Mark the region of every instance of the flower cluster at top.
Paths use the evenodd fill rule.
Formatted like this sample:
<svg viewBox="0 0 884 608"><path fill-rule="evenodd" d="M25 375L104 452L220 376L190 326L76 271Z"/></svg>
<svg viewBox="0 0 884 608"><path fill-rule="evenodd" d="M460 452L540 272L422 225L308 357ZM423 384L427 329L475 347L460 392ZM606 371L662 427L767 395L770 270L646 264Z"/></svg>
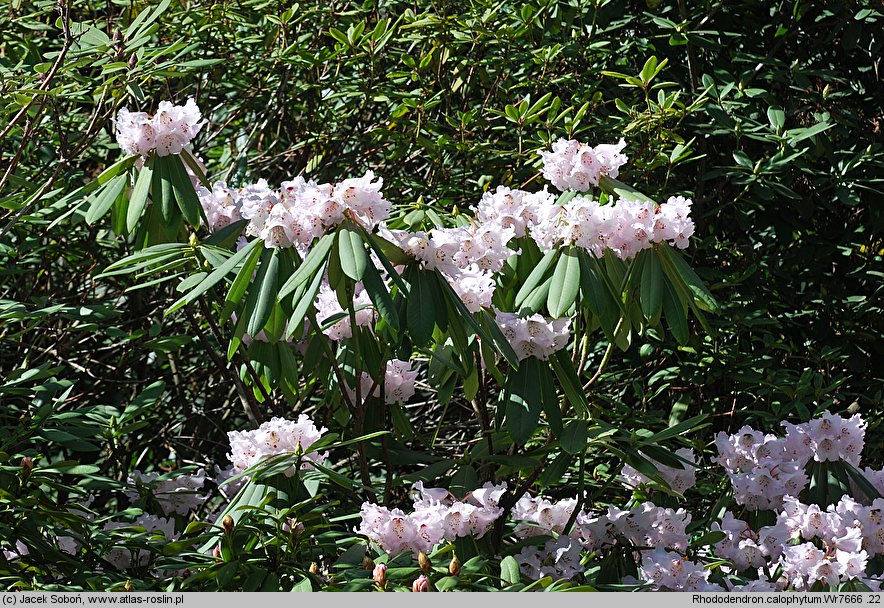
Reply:
<svg viewBox="0 0 884 608"><path fill-rule="evenodd" d="M267 458L281 454L301 454L301 469L312 469L312 462L322 462L328 455L307 449L320 439L327 429L323 427L318 429L310 418L302 413L296 422L277 417L260 425L258 429L250 431L232 431L227 434L230 442L231 452L228 456L236 472L241 472ZM289 477L295 473L295 466L284 473Z"/></svg>
<svg viewBox="0 0 884 608"><path fill-rule="evenodd" d="M390 554L397 554L408 550L417 555L421 552L428 552L444 539L450 542L459 537L471 536L478 539L485 535L503 511L498 502L506 489L506 484L495 486L489 483L468 495L464 501L455 500L445 488L424 488L422 482L415 485L417 492L412 513L408 514L399 509L391 509L368 502L363 503L360 513L362 520L358 532L366 536Z"/></svg>
<svg viewBox="0 0 884 608"><path fill-rule="evenodd" d="M362 177L346 179L336 184L309 182L300 176L282 183L279 191L271 189L265 179L235 190L230 188L223 182L216 182L211 190L201 186L197 192L211 230L216 231L240 219L247 219L246 235L263 239L266 247L295 247L305 252L315 238L348 219L356 221L368 230L372 230L390 215L391 204L381 193L383 180L374 176L373 172L367 171Z"/></svg>
<svg viewBox="0 0 884 608"><path fill-rule="evenodd" d="M785 495L796 496L810 482L804 470L806 464L812 459L818 462L842 460L856 466L863 448L866 425L858 414L848 419L826 412L821 417L799 425L783 422L787 432L784 438L766 434L746 426L733 435L718 433L715 441L719 454L716 461L725 468L732 484L736 502L751 509L780 509Z"/></svg>
<svg viewBox="0 0 884 608"><path fill-rule="evenodd" d="M115 120L116 138L122 150L129 154L138 154L144 156L155 150L159 156L166 156L170 154L179 154L198 133L204 124L201 113L193 99L188 99L184 106L174 105L168 101L161 101L153 117L143 112L131 112L124 108L120 110Z"/></svg>
<svg viewBox="0 0 884 608"><path fill-rule="evenodd" d="M592 186L598 186L600 176L605 175L614 178L618 177L620 167L626 163L628 158L623 152L627 143L621 138L617 144L601 144L593 147L575 140L560 139L553 144L551 151L540 152L543 163L543 177L561 191L573 190L579 192L585 192Z"/></svg>

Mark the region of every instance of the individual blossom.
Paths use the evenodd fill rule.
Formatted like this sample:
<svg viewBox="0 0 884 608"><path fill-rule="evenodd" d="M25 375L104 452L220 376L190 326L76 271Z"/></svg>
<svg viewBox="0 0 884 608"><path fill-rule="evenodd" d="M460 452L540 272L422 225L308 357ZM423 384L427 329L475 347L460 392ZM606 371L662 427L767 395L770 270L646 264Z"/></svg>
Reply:
<svg viewBox="0 0 884 608"><path fill-rule="evenodd" d="M798 425L782 422L787 431L787 437L794 437L795 442L799 441L808 446L815 461L819 462L843 460L854 466L858 466L862 450L864 446L865 432L867 425L858 413L848 419L826 411L820 417Z"/></svg>
<svg viewBox="0 0 884 608"><path fill-rule="evenodd" d="M240 209L241 205L238 192L229 188L225 182L218 181L213 184L212 191L201 185L197 190L198 198L205 213L210 231L216 232L241 219Z"/></svg>
<svg viewBox="0 0 884 608"><path fill-rule="evenodd" d="M383 382L385 403L390 404L407 402L414 394L416 377L420 373L416 370L412 371L410 361L392 360L386 363ZM361 383L361 393L364 399L370 393L375 397L381 397L381 387L379 382L366 372L362 372ZM355 391L348 390L351 397L355 397Z"/></svg>
<svg viewBox="0 0 884 608"><path fill-rule="evenodd" d="M327 429L323 427L318 429L306 415L301 414L296 422L276 417L261 425L258 429L250 431L232 431L227 434L232 450L227 456L239 473L267 458L282 454L301 454L301 469L313 469L311 462L320 462L327 458L327 454L314 451L307 451L310 446L320 439ZM294 465L284 473L288 476L294 475L295 471Z"/></svg>
<svg viewBox="0 0 884 608"><path fill-rule="evenodd" d="M570 319L566 317L555 319L547 319L538 313L527 317L521 317L517 314L497 311L495 319L500 329L520 360L530 357L546 360L552 354L565 347L570 339Z"/></svg>
<svg viewBox="0 0 884 608"><path fill-rule="evenodd" d="M555 198L545 187L542 191L532 193L503 186L499 186L493 191L489 191L484 193L475 211L477 220L486 226L493 226L501 230L512 230L513 236L517 238L524 237L533 227L541 222L551 214L556 213Z"/></svg>

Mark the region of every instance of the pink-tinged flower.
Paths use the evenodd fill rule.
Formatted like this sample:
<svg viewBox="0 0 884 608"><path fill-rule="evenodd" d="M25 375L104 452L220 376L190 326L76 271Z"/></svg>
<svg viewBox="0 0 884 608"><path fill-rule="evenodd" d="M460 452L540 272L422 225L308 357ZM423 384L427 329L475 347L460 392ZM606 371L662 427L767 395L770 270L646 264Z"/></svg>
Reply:
<svg viewBox="0 0 884 608"><path fill-rule="evenodd" d="M413 583L412 588L412 592L429 592L429 581L425 575L420 575Z"/></svg>
<svg viewBox="0 0 884 608"><path fill-rule="evenodd" d="M495 319L503 334L510 344L520 361L530 357L546 360L550 355L566 346L570 336L570 319L566 317L555 319L547 319L538 313L527 317L520 317L515 313L496 311Z"/></svg>

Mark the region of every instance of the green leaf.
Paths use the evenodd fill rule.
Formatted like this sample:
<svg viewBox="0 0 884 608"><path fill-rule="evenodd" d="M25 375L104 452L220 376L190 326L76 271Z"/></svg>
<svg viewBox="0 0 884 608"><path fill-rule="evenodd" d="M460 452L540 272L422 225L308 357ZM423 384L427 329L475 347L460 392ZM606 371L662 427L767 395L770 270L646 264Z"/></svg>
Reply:
<svg viewBox="0 0 884 608"><path fill-rule="evenodd" d="M323 279L323 271L315 273L313 280L309 286L300 296L294 300L293 312L290 319L286 337L290 337L293 333L301 324L306 315L309 308L315 301ZM314 329L319 332L319 327Z"/></svg>
<svg viewBox="0 0 884 608"><path fill-rule="evenodd" d="M586 420L580 419L570 420L565 427L560 437L559 443L564 450L570 454L575 455L585 450L587 445L588 431L588 424Z"/></svg>
<svg viewBox="0 0 884 608"><path fill-rule="evenodd" d="M118 175L114 177L98 190L90 196L90 205L85 217L87 224L93 224L107 212L122 192L128 181L128 175Z"/></svg>
<svg viewBox="0 0 884 608"><path fill-rule="evenodd" d="M169 156L161 157L155 155L154 162L152 180L151 193L153 204L159 205L164 222L171 223L174 216L178 212L175 204L170 170L168 164L173 161L173 157Z"/></svg>
<svg viewBox="0 0 884 608"><path fill-rule="evenodd" d="M234 254L209 274L192 290L173 304L165 313L167 315L184 306L193 302L201 295L218 283L230 272L254 249L263 242L259 239L255 239L242 249Z"/></svg>
<svg viewBox="0 0 884 608"><path fill-rule="evenodd" d="M253 337L259 334L269 319L277 298L277 280L279 264L278 248L265 249L261 262L261 267L255 284L260 286L254 310L250 316L246 331Z"/></svg>
<svg viewBox="0 0 884 608"><path fill-rule="evenodd" d="M398 315L394 303L380 274L373 264L369 263L366 267L363 277L363 285L370 298L381 317L397 332L400 328Z"/></svg>
<svg viewBox="0 0 884 608"><path fill-rule="evenodd" d="M656 250L653 249L648 251L648 255L642 270L640 292L640 301L641 309L645 317L650 320L657 318L662 309L663 295L663 284L664 280L663 273Z"/></svg>
<svg viewBox="0 0 884 608"><path fill-rule="evenodd" d="M197 194L180 156L175 155L173 160L166 162L166 168L167 174L170 178L176 201L181 212L186 221L195 228L199 228L202 208Z"/></svg>
<svg viewBox="0 0 884 608"><path fill-rule="evenodd" d="M280 299L285 297L301 285L310 281L317 270L327 262L328 258L328 254L334 242L334 234L326 234L318 240L308 253L303 262L281 288L278 293Z"/></svg>
<svg viewBox="0 0 884 608"><path fill-rule="evenodd" d="M341 267L343 271L347 276L356 281L362 281L366 271L367 266L372 265L365 250L362 238L359 233L347 224L344 224L339 230L338 245Z"/></svg>
<svg viewBox="0 0 884 608"><path fill-rule="evenodd" d="M410 269L411 288L406 303L407 327L415 346L424 346L432 336L435 325L436 313L436 305L434 301L434 295L435 291L432 287L430 281L436 278L432 276L427 276L429 272L412 265Z"/></svg>
<svg viewBox="0 0 884 608"><path fill-rule="evenodd" d="M520 572L518 563L513 556L506 556L501 561L501 579L508 584L515 584L520 582Z"/></svg>
<svg viewBox="0 0 884 608"><path fill-rule="evenodd" d="M242 266L236 276L225 298L224 304L221 315L222 320L226 321L230 316L234 308L238 305L251 281L263 248L257 246L256 243L261 243L261 239L255 239L248 244L243 249L249 249L250 250Z"/></svg>
<svg viewBox="0 0 884 608"><path fill-rule="evenodd" d="M145 207L152 179L152 170L153 162L155 157L152 155L140 170L131 194L129 199L129 203L126 218L126 227L128 232L132 232L136 227Z"/></svg>
<svg viewBox="0 0 884 608"><path fill-rule="evenodd" d="M517 293L514 304L516 309L519 309L532 292L543 282L547 271L555 260L557 255L560 253L561 249L554 249L547 252L538 264L534 268L528 276L522 286Z"/></svg>
<svg viewBox="0 0 884 608"><path fill-rule="evenodd" d="M553 274L547 298L547 307L552 317L556 318L560 317L570 309L576 299L580 286L580 266L579 259L572 245L560 256Z"/></svg>
<svg viewBox="0 0 884 608"><path fill-rule="evenodd" d="M519 368L510 370L507 377L504 394L507 400L505 405L506 423L507 430L517 444L522 444L529 439L538 426L540 414L543 407L541 389L538 379L539 372L538 367L539 362L536 358L530 357L521 362Z"/></svg>
<svg viewBox="0 0 884 608"><path fill-rule="evenodd" d="M687 287L698 307L708 312L716 313L719 309L719 305L705 284L683 258L679 252L666 245L660 245L656 249L660 256L659 260L662 264L663 270L674 284L680 282Z"/></svg>
<svg viewBox="0 0 884 608"><path fill-rule="evenodd" d="M663 310L666 319L667 325L679 344L685 345L689 339L689 330L687 322L687 309L679 299L670 283L668 281L664 283L663 298Z"/></svg>
<svg viewBox="0 0 884 608"><path fill-rule="evenodd" d="M552 354L548 360L568 400L578 413L586 416L590 416L590 408L588 400L575 368L568 354L567 350L564 349Z"/></svg>
<svg viewBox="0 0 884 608"><path fill-rule="evenodd" d="M544 361L538 361L536 370L538 373L537 380L540 386L541 398L546 419L555 436L561 435L563 428L561 408L552 373L548 363Z"/></svg>

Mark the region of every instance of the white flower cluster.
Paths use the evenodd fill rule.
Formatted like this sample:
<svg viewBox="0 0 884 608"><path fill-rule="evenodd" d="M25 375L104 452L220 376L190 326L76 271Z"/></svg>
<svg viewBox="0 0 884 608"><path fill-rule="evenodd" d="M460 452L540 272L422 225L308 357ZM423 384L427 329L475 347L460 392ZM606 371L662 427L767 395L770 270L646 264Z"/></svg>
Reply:
<svg viewBox="0 0 884 608"><path fill-rule="evenodd" d="M746 523L728 512L720 525L713 525L713 530L722 530L727 537L714 545L715 557L730 560L735 571L757 571L760 584L758 590L781 590L786 588L799 591L809 590L815 583L834 585L851 580L858 580L874 589L878 585L867 577L866 569L870 558L884 553L884 499L876 499L871 506L862 506L846 495L835 505L830 505L824 510L815 504L807 505L788 495L783 501L783 511L779 514L775 525L754 530ZM767 580L768 573L780 572L776 580Z"/></svg>
<svg viewBox="0 0 884 608"><path fill-rule="evenodd" d="M865 432L867 425L858 413L848 419L826 412L822 416L803 424L796 425L785 422L781 423L787 429L787 438L791 436L795 442L801 442L810 452L814 460L819 462L844 460L857 467L864 446Z"/></svg>
<svg viewBox="0 0 884 608"><path fill-rule="evenodd" d="M304 253L316 237L322 236L327 230L349 219L356 221L368 230L372 230L390 215L391 203L381 194L382 178L375 178L373 171L367 171L362 177L346 179L336 184L307 181L301 176L282 183L280 190L273 190L264 179L233 191L223 182L216 182L211 191L203 186L199 188L198 195L208 220L210 229L216 231L240 219L248 219L245 235L262 238L266 247L296 247Z"/></svg>
<svg viewBox="0 0 884 608"><path fill-rule="evenodd" d="M141 484L150 489L151 493L165 515L177 514L185 515L198 508L207 500L207 496L200 494L206 479L205 471L201 470L194 474L187 474L164 480L158 480L159 473L145 473L135 470L128 480L129 485ZM127 497L131 500L137 500L138 492L126 492Z"/></svg>
<svg viewBox="0 0 884 608"><path fill-rule="evenodd" d="M536 314L522 318L518 314L502 312L498 310L495 317L496 323L520 360L532 357L545 360L552 354L565 347L570 337L570 318L564 317L557 319L546 319L542 315Z"/></svg>
<svg viewBox="0 0 884 608"><path fill-rule="evenodd" d="M540 571L555 578L569 578L582 571L579 554L580 549L602 553L617 543L619 539L625 539L635 547L668 547L684 551L690 541L686 529L692 518L684 509L675 510L659 507L648 501L625 511L611 506L605 514L599 515L581 511L575 519L576 526L569 536L563 533L577 503L577 499L564 499L554 503L539 497L522 496L516 504L511 515L516 524L514 534L519 538L550 535L554 537L541 548L527 547L516 557L523 572L529 576L534 576Z"/></svg>
<svg viewBox="0 0 884 608"><path fill-rule="evenodd" d="M193 99L188 99L184 106L175 105L168 101L161 101L153 117L143 112L131 112L124 108L120 110L115 120L116 137L121 149L129 154L139 154L146 157L154 149L159 156L180 153L198 133L204 124L201 113Z"/></svg>
<svg viewBox="0 0 884 608"><path fill-rule="evenodd" d="M390 404L407 402L415 393L415 381L419 372L411 369L411 362L395 359L386 363L383 383L385 403ZM367 372L362 372L361 383L361 392L363 399L373 390L372 396L381 397L381 383L375 384L375 380ZM355 392L348 388L351 397L355 397Z"/></svg>
<svg viewBox="0 0 884 608"><path fill-rule="evenodd" d="M321 331L332 340L337 341L348 339L353 335L349 312L342 307L335 291L334 292L325 280L320 288L314 305L316 309L316 319L320 324ZM375 312L368 294L361 283L356 283L353 301L356 325L365 327L373 325L375 318ZM332 322L333 318L338 320Z"/></svg>
<svg viewBox="0 0 884 608"><path fill-rule="evenodd" d="M318 429L306 415L301 414L296 422L277 417L260 425L258 429L250 431L232 431L228 433L231 448L231 452L228 457L237 472L241 472L267 458L281 454L293 454L300 453L302 457L301 469L312 469L312 462L321 462L327 457L327 453L307 452L308 448L322 437L327 430L325 427ZM284 473L289 477L295 473L294 466Z"/></svg>
<svg viewBox="0 0 884 608"><path fill-rule="evenodd" d="M492 223L451 228L435 229L428 232L412 232L382 228L379 234L422 263L426 268L438 270L446 279L470 311L477 312L482 308L490 307L495 287L493 275L502 268L507 258L520 252L509 248L508 244L515 234L513 228L504 228Z"/></svg>
<svg viewBox="0 0 884 608"><path fill-rule="evenodd" d="M366 536L392 556L407 550L417 555L421 551L426 553L443 540L453 541L457 538L469 536L479 539L486 534L503 511L497 504L506 489L506 484L495 486L489 483L468 495L464 501L454 500L446 489L426 488L419 482L415 487L418 491L412 513L408 514L399 509L391 509L367 502L363 503L360 515L362 520L357 532Z"/></svg>
<svg viewBox="0 0 884 608"><path fill-rule="evenodd" d="M645 581L651 584L650 590L705 592L720 592L725 590L719 585L708 581L711 571L675 552L669 551L662 547L658 547L643 555L641 566L641 574Z"/></svg>
<svg viewBox="0 0 884 608"><path fill-rule="evenodd" d="M720 455L715 460L726 469L732 484L737 503L753 510L780 509L785 495L796 496L810 482L803 470L811 458L819 462L842 459L856 466L863 448L866 425L858 414L848 419L825 412L821 417L799 425L782 422L787 431L785 437L762 433L746 425L733 435L718 433L715 442Z"/></svg>
<svg viewBox="0 0 884 608"><path fill-rule="evenodd" d="M621 198L610 204L602 205L597 201L583 197L576 197L564 205L557 206L558 213L550 214L532 230L531 235L542 249L547 250L561 244L572 244L582 248L597 257L601 257L606 249L610 249L621 259L631 259L641 250L650 248L654 243L668 242L681 249L686 248L695 229L693 221L690 217L691 200L680 197L669 197L667 202L658 206L654 202Z"/></svg>
<svg viewBox="0 0 884 608"><path fill-rule="evenodd" d="M671 467L658 462L649 457L647 458L656 466L659 475L669 486L673 490L681 494L696 484L696 468L686 463L680 468ZM636 488L641 485L651 483L650 479L626 463L621 470L620 481L627 487ZM690 448L679 448L674 454L693 464L697 464L696 454Z"/></svg>
<svg viewBox="0 0 884 608"><path fill-rule="evenodd" d="M569 190L581 192L587 191L592 186L598 186L600 176L605 175L615 179L618 175L620 167L628 161L627 156L622 153L627 143L621 138L617 144L601 144L593 147L575 140L560 139L553 144L551 151L539 152L543 162L543 177L563 192Z"/></svg>

